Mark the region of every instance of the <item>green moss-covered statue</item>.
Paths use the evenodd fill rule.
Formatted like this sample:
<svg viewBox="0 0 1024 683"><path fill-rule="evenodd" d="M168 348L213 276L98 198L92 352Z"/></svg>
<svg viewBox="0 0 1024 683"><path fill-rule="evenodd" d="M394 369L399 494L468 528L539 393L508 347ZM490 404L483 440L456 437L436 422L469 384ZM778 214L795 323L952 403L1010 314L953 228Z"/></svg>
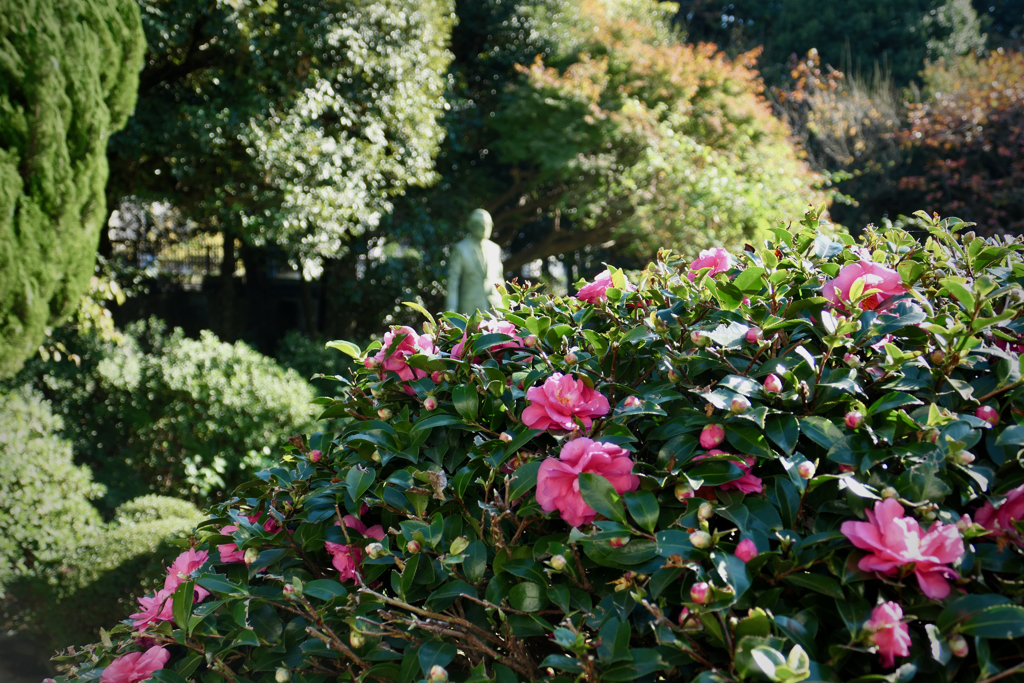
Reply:
<svg viewBox="0 0 1024 683"><path fill-rule="evenodd" d="M91 276L100 229L106 217L105 186L107 178L106 146L111 134L123 127L134 106L145 45L138 5L132 0L7 0L0 11L0 377L13 374L42 341L46 327L57 323L73 309Z"/></svg>

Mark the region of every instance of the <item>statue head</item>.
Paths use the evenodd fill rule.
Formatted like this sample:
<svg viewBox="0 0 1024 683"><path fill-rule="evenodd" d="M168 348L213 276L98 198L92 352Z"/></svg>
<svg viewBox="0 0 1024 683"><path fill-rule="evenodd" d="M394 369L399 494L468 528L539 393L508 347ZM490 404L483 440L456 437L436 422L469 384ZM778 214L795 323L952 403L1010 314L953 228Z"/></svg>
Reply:
<svg viewBox="0 0 1024 683"><path fill-rule="evenodd" d="M477 240L482 241L490 238L492 231L493 221L489 213L483 209L476 209L471 213L467 223L467 228L470 235Z"/></svg>

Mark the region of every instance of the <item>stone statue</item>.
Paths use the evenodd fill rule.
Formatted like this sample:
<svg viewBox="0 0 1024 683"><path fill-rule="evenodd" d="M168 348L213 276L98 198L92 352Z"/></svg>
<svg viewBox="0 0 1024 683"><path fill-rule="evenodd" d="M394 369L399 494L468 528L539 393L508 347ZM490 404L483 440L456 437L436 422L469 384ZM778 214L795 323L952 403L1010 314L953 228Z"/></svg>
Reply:
<svg viewBox="0 0 1024 683"><path fill-rule="evenodd" d="M501 303L501 297L495 288L504 282L500 246L489 240L493 224L490 214L485 209L476 209L470 215L467 225L469 235L452 247L450 255L447 288L446 309L469 315L477 310L486 311Z"/></svg>

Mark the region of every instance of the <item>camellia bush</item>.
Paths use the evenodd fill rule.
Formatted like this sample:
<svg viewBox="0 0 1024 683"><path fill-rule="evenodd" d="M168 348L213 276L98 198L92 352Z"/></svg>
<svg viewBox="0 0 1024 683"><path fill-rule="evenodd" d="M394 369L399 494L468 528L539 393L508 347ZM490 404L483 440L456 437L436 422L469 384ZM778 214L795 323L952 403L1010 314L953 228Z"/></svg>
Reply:
<svg viewBox="0 0 1024 683"><path fill-rule="evenodd" d="M317 399L340 430L292 443L279 466L266 471L200 525L191 548L169 567L164 583L97 644L64 655L65 681L262 682L391 681L399 682L744 681L1024 681L1024 473L1017 455L1024 447L1024 379L1020 366L1023 245L977 239L960 220L923 216L931 233L923 243L899 229L867 229L860 243L845 235L829 237L813 211L801 223L778 228L771 242L735 255L708 249L693 263L664 253L632 282L611 268L570 298L552 298L529 286L508 285L503 308L484 319L447 313L419 329L397 328L364 351L346 342L332 343L364 365L341 382L337 397Z"/></svg>

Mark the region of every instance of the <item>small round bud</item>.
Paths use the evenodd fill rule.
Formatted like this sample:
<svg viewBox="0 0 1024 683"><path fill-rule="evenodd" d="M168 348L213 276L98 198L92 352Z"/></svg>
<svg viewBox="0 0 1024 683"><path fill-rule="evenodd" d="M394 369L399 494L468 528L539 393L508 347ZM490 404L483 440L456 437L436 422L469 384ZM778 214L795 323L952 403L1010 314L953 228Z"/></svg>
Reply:
<svg viewBox="0 0 1024 683"><path fill-rule="evenodd" d="M294 596L296 591L293 585L289 584L285 584L282 590L285 595L290 598Z"/></svg>
<svg viewBox="0 0 1024 683"><path fill-rule="evenodd" d="M723 442L725 438L725 431L722 425L712 423L704 426L700 435L699 440L701 447L707 449L715 448Z"/></svg>
<svg viewBox="0 0 1024 683"><path fill-rule="evenodd" d="M994 426L998 425L1000 421L998 411L990 406L981 406L974 411L976 417L985 421Z"/></svg>
<svg viewBox="0 0 1024 683"><path fill-rule="evenodd" d="M844 421L846 426L850 429L858 429L863 424L864 418L863 414L858 411L850 411L845 416Z"/></svg>
<svg viewBox="0 0 1024 683"><path fill-rule="evenodd" d="M367 555L370 559L377 559L385 555L386 553L384 546L380 543L370 543L365 548Z"/></svg>
<svg viewBox="0 0 1024 683"><path fill-rule="evenodd" d="M734 555L746 563L759 555L756 545L750 538L739 541Z"/></svg>
<svg viewBox="0 0 1024 683"><path fill-rule="evenodd" d="M960 465L968 465L974 462L976 458L975 455L967 451L962 451L957 453L955 457L955 462Z"/></svg>
<svg viewBox="0 0 1024 683"><path fill-rule="evenodd" d="M888 486L882 490L881 495L882 499L896 498L900 495L894 487Z"/></svg>
<svg viewBox="0 0 1024 683"><path fill-rule="evenodd" d="M763 386L765 391L769 393L778 393L782 391L784 387L781 378L774 374L770 374L765 378Z"/></svg>
<svg viewBox="0 0 1024 683"><path fill-rule="evenodd" d="M945 362L946 356L945 352L940 349L936 349L930 356L932 364L937 366L941 365Z"/></svg>
<svg viewBox="0 0 1024 683"><path fill-rule="evenodd" d="M555 555L550 559L549 563L552 568L557 571L561 571L565 568L567 564L567 560L564 556L559 554L560 555Z"/></svg>
<svg viewBox="0 0 1024 683"><path fill-rule="evenodd" d="M692 545L697 548L702 549L709 547L712 542L712 538L709 533L701 530L691 532L689 539Z"/></svg>
<svg viewBox="0 0 1024 683"><path fill-rule="evenodd" d="M815 465L809 461L805 461L800 463L797 467L798 474L805 480L809 480L814 477L816 470Z"/></svg>
<svg viewBox="0 0 1024 683"><path fill-rule="evenodd" d="M525 345L530 348L535 348L538 344L538 339L535 335L531 334L524 339Z"/></svg>
<svg viewBox="0 0 1024 683"><path fill-rule="evenodd" d="M959 658L966 657L969 653L969 647L965 638L961 634L957 633L948 637L948 644L953 655Z"/></svg>
<svg viewBox="0 0 1024 683"><path fill-rule="evenodd" d="M377 412L380 419L384 421L390 420L393 414L391 410L387 408L380 408Z"/></svg>
<svg viewBox="0 0 1024 683"><path fill-rule="evenodd" d="M843 358L843 361L850 367L854 369L858 369L862 366L862 362L860 358L856 355L852 353L846 353Z"/></svg>
<svg viewBox="0 0 1024 683"><path fill-rule="evenodd" d="M670 382L674 383L678 383L681 378L678 372L674 369L670 369L667 374L667 378Z"/></svg>
<svg viewBox="0 0 1024 683"><path fill-rule="evenodd" d="M626 409L631 409L636 408L641 406L642 402L640 398L636 396L630 396L625 399L624 405Z"/></svg>
<svg viewBox="0 0 1024 683"><path fill-rule="evenodd" d="M375 462L380 463L382 460L381 456L378 450L374 450L372 454L371 455L371 460Z"/></svg>
<svg viewBox="0 0 1024 683"><path fill-rule="evenodd" d="M763 337L761 329L757 327L752 327L745 333L745 338L748 343L755 345L759 344Z"/></svg>
<svg viewBox="0 0 1024 683"><path fill-rule="evenodd" d="M571 352L564 355L564 362L568 365L573 365L578 362L578 358L575 353Z"/></svg>
<svg viewBox="0 0 1024 683"><path fill-rule="evenodd" d="M350 644L353 648L358 649L362 648L366 643L366 639L363 633L356 631L351 631L350 633L349 640Z"/></svg>
<svg viewBox="0 0 1024 683"><path fill-rule="evenodd" d="M699 347L703 347L708 345L711 341L709 336L705 332L701 331L693 331L690 335L691 340L693 344Z"/></svg>
<svg viewBox="0 0 1024 683"><path fill-rule="evenodd" d="M315 449L309 452L308 457L309 460L314 463L320 462L322 458L322 451Z"/></svg>
<svg viewBox="0 0 1024 683"><path fill-rule="evenodd" d="M432 382L436 384L442 383L445 379L445 373L441 371L433 371L430 376Z"/></svg>
<svg viewBox="0 0 1024 683"><path fill-rule="evenodd" d="M445 668L439 665L433 665L430 670L428 679L430 683L446 683L448 680L448 673Z"/></svg>
<svg viewBox="0 0 1024 683"><path fill-rule="evenodd" d="M420 543L414 540L407 542L406 551L410 554L417 554L421 549Z"/></svg>
<svg viewBox="0 0 1024 683"><path fill-rule="evenodd" d="M428 396L423 403L425 410L432 411L436 409L438 404L436 398L432 396Z"/></svg>
<svg viewBox="0 0 1024 683"><path fill-rule="evenodd" d="M373 357L368 357L364 359L364 367L371 370L377 368L377 360Z"/></svg>
<svg viewBox="0 0 1024 683"><path fill-rule="evenodd" d="M692 498L694 494L692 489L687 482L680 482L675 485L674 493L675 497L681 502L685 502L685 499Z"/></svg>
<svg viewBox="0 0 1024 683"><path fill-rule="evenodd" d="M251 564L255 562L259 559L259 551L255 548L249 548L245 550L243 557L244 563L247 565Z"/></svg>
<svg viewBox="0 0 1024 683"><path fill-rule="evenodd" d="M690 596L692 601L701 605L706 604L711 601L711 593L709 584L706 582L700 582L693 585L690 590Z"/></svg>
<svg viewBox="0 0 1024 683"><path fill-rule="evenodd" d="M510 443L514 437L510 433L506 432L502 432L499 437L500 440L505 443Z"/></svg>
<svg viewBox="0 0 1024 683"><path fill-rule="evenodd" d="M626 546L630 541L630 537L617 537L610 539L609 543L612 548L620 548Z"/></svg>
<svg viewBox="0 0 1024 683"><path fill-rule="evenodd" d="M276 683L287 683L292 679L292 675L289 669L282 667L277 669L275 675L275 679Z"/></svg>
<svg viewBox="0 0 1024 683"><path fill-rule="evenodd" d="M731 401L730 410L733 414L738 415L744 414L751 408L751 404L749 400L742 396L737 396Z"/></svg>
<svg viewBox="0 0 1024 683"><path fill-rule="evenodd" d="M710 520L715 514L714 507L708 502L702 502L698 508L697 515L699 519L706 521Z"/></svg>

